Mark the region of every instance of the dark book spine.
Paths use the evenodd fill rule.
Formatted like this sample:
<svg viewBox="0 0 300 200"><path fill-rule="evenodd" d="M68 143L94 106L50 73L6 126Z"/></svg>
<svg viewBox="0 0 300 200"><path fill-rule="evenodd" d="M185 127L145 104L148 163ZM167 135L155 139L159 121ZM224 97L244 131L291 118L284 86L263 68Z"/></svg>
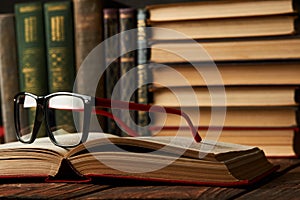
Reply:
<svg viewBox="0 0 300 200"><path fill-rule="evenodd" d="M103 35L102 18L103 17L102 10L103 5L101 0L73 0L74 14L75 43L76 53L76 69L78 70L83 61L86 57L97 45L101 43L103 39Z"/></svg>
<svg viewBox="0 0 300 200"><path fill-rule="evenodd" d="M295 109L296 116L296 120L297 126L300 126L300 109L298 106L296 110Z"/></svg>
<svg viewBox="0 0 300 200"><path fill-rule="evenodd" d="M104 43L105 47L105 66L107 67L105 73L106 94L106 98L112 99L113 96L115 100L120 98L120 91L114 86L118 81L120 77L119 56L119 42L118 37L114 37L110 38L112 36L119 33L119 18L118 9L112 9L108 8L103 10L104 16L104 39L105 39ZM107 122L107 131L112 134L121 135L121 130L117 124L114 120L108 119ZM112 114L116 114L119 116L118 110L114 110ZM107 111L112 112L112 109Z"/></svg>
<svg viewBox="0 0 300 200"><path fill-rule="evenodd" d="M137 102L141 104L146 104L150 103L149 101L150 97L148 87L148 83L150 79L150 73L148 68L149 52L147 48L148 35L148 31L146 29L147 25L148 13L146 9L138 9L137 14L137 27L138 31L137 36L137 72L137 82L138 86L137 93ZM150 119L148 113L143 111L139 111L137 115L137 123L139 127L139 128L138 132L142 135L151 135L150 131L145 128L149 123Z"/></svg>
<svg viewBox="0 0 300 200"><path fill-rule="evenodd" d="M90 65L89 62L84 62L85 59L90 60L89 53L103 41L103 1L99 0L73 0L74 14L74 22L75 44L76 72L77 70L76 85L76 91L82 94L89 94L92 96L101 97L105 97L105 91L104 74L100 79L95 94L94 88L87 84L91 77L95 76L95 71L99 69L104 66L104 56L99 54L97 60L98 64L93 66ZM94 123L100 123L101 128L105 130L106 123L104 117L98 115L96 120L92 115L90 126L91 129L98 129L92 127L98 125ZM95 60L94 56L92 59ZM91 70L86 70L88 68Z"/></svg>
<svg viewBox="0 0 300 200"><path fill-rule="evenodd" d="M20 90L33 93L37 95L44 95L48 93L48 84L46 59L45 48L45 37L44 33L43 12L42 2L35 2L33 3L27 3L15 4L16 30L18 60L19 78ZM43 125L40 129L38 136L46 136L45 126ZM28 115L28 120L33 121L35 117L35 112L33 109Z"/></svg>
<svg viewBox="0 0 300 200"><path fill-rule="evenodd" d="M0 75L1 105L2 117L4 129L4 141L9 142L16 141L16 137L13 118L14 118L14 97L19 91L18 73L17 58L16 53L17 55L16 45L15 30L14 26L15 22L13 14L2 14L0 17Z"/></svg>
<svg viewBox="0 0 300 200"><path fill-rule="evenodd" d="M61 2L49 2L44 4L45 22L46 43L46 47L48 67L48 78L49 76L48 85L50 92L67 91L72 91L74 82L75 74L74 54L73 39L73 20L72 7L71 2L67 1Z"/></svg>
<svg viewBox="0 0 300 200"><path fill-rule="evenodd" d="M64 1L60 2L49 2L44 4L45 33L46 37L46 46L48 69L48 85L50 93L62 91L73 91L73 88L75 76L74 47L73 32L73 18L72 5L70 1ZM64 113L59 112L55 114L56 120L56 126L63 125L65 128L66 123L69 127L75 127L73 123L73 116L72 112Z"/></svg>
<svg viewBox="0 0 300 200"><path fill-rule="evenodd" d="M120 99L124 101L131 101L136 102L136 95L135 90L137 86L137 75L135 70L131 70L136 67L136 48L137 34L136 30L137 26L136 10L132 8L121 8L119 10L120 32L121 33L120 38L120 75L123 79L120 79L120 83L121 88L120 93ZM129 112L127 110L120 111L122 121L126 123L125 124L133 129L136 122L136 112ZM122 133L122 135L126 135L126 133Z"/></svg>
<svg viewBox="0 0 300 200"><path fill-rule="evenodd" d="M40 2L33 3L15 4L16 28L18 59L20 82L20 90L23 91L31 92L37 95L42 95L47 94L47 72L45 52L45 44L43 16L43 12L42 5Z"/></svg>

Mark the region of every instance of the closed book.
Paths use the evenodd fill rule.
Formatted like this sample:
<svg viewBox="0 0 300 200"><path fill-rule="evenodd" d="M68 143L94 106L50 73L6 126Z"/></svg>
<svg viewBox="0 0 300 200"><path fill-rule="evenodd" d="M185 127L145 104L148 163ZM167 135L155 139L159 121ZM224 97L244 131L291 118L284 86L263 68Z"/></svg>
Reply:
<svg viewBox="0 0 300 200"><path fill-rule="evenodd" d="M37 95L44 95L48 93L48 82L47 69L46 54L45 39L44 30L43 11L43 7L41 2L35 2L31 3L19 3L15 4L16 32L18 58L18 66L20 86L20 90L33 93ZM39 136L44 136L46 133L43 127L39 132ZM29 120L34 120L34 114L29 114ZM33 109L31 112L35 112Z"/></svg>
<svg viewBox="0 0 300 200"><path fill-rule="evenodd" d="M137 27L136 10L132 8L120 8L119 13L120 45L120 100L127 101L131 101L136 102L136 94L135 90L137 89L137 80L136 61L137 33L136 29ZM130 127L135 127L136 119L136 111L121 110L120 112L122 121L123 121ZM121 134L126 135L126 131Z"/></svg>
<svg viewBox="0 0 300 200"><path fill-rule="evenodd" d="M105 50L105 64L106 68L105 75L106 93L105 94L106 98L111 99L120 99L120 88L115 87L116 83L120 80L120 58L119 60L120 53L120 43L119 38L115 35L119 33L119 14L118 9L114 8L107 8L103 10L104 19L104 36L105 42L104 40ZM115 121L111 119L107 119L107 132L112 133L119 135L121 134L121 130L118 125ZM116 115L119 115L119 110L108 110Z"/></svg>
<svg viewBox="0 0 300 200"><path fill-rule="evenodd" d="M257 16L263 16L268 15L281 14L294 13L299 7L299 2L296 0L268 0L264 1L250 0L243 1L243 0L221 0L217 1L208 1L190 2L168 3L149 6L147 7L150 13L150 21L168 21L181 20L202 19L231 18L238 17Z"/></svg>
<svg viewBox="0 0 300 200"><path fill-rule="evenodd" d="M283 61L266 61L258 62L260 61L248 62L221 62L211 63L207 62L203 63L194 63L193 65L188 63L172 64L171 63L167 65L169 67L154 63L149 66L153 75L153 86L156 87L196 86L217 85L222 84L227 86L232 85L299 85L300 83L299 75L300 75L299 61L287 60ZM219 75L222 81L211 77L216 77Z"/></svg>
<svg viewBox="0 0 300 200"><path fill-rule="evenodd" d="M256 146L262 149L265 153L267 157L296 157L300 154L299 147L299 129L296 127L267 127L269 128L255 127L250 128L248 127L235 127L237 128L229 127L198 127L199 132L202 137L208 140L232 143L236 144L245 145ZM190 137L191 133L188 127L181 126L181 127L176 126L170 127L166 126L164 127L152 127L152 134L158 137L162 136L175 137Z"/></svg>
<svg viewBox="0 0 300 200"><path fill-rule="evenodd" d="M45 25L46 43L46 48L48 68L48 85L50 93L58 92L73 91L75 76L74 44L73 35L73 18L72 5L70 1L62 1L60 2L48 2L44 4ZM74 127L74 124L71 112L55 112L56 121L56 125Z"/></svg>
<svg viewBox="0 0 300 200"><path fill-rule="evenodd" d="M148 24L147 21L149 16L147 9L138 9L137 12L137 49L137 87L138 85L137 92L137 102L141 104L147 104L151 103L151 99L149 92L149 84L151 81L151 72L149 69L149 63L148 65L149 57L149 53L148 44L149 32L147 29ZM150 135L150 133L146 127L149 123L150 119L147 112L141 111L137 111L137 123L139 131L138 132L143 135Z"/></svg>
<svg viewBox="0 0 300 200"><path fill-rule="evenodd" d="M13 122L14 114L14 106L13 102L14 97L19 91L19 81L18 72L17 57L16 42L15 22L15 18L13 14L1 14L0 17L0 79L1 101L1 107L3 124L4 128L4 142L11 142L16 140L15 129L14 120Z"/></svg>
<svg viewBox="0 0 300 200"><path fill-rule="evenodd" d="M265 16L245 17L228 18L206 19L199 19L180 21L172 21L154 22L150 22L151 27L157 28L161 28L172 29L173 31L180 32L177 34L173 34L170 32L157 31L153 30L151 38L153 40L174 40L190 38L195 39L231 38L256 37L269 36L292 35L298 34L299 30L299 21L297 18L296 14L292 13L287 15L269 15Z"/></svg>
<svg viewBox="0 0 300 200"><path fill-rule="evenodd" d="M253 61L289 59L300 59L300 37L268 37L270 38L248 39L216 40L212 41L185 41L179 42L177 41L161 43L163 42L153 44L151 50L151 61L159 63L190 62L217 61L246 61L250 60Z"/></svg>
<svg viewBox="0 0 300 200"><path fill-rule="evenodd" d="M102 42L103 38L103 32L102 34L103 29L102 25L103 21L103 15L102 11L103 7L103 2L100 0L73 0L74 14L74 22L75 38L76 60L76 69L78 70L81 66L81 65L84 60L93 49Z"/></svg>
<svg viewBox="0 0 300 200"><path fill-rule="evenodd" d="M35 2L33 3L20 3L15 4L16 28L17 43L18 57L19 73L20 83L20 90L29 92L33 93L37 95L42 95L47 94L47 68L46 64L45 43L44 29L43 14L43 8L41 2Z"/></svg>
<svg viewBox="0 0 300 200"><path fill-rule="evenodd" d="M84 94L88 94L92 96L99 97L105 97L104 70L104 56L100 53L98 53L99 46L103 40L103 0L73 0L74 20L74 30L75 42L74 46L75 50L76 70L76 81L75 86L78 93ZM99 124L102 130L106 130L106 122L105 118L99 115L95 116L91 115L90 130L99 130ZM97 78L98 80L98 85L91 86L90 81ZM96 75L96 71L103 76L99 77ZM91 53L96 50L96 53Z"/></svg>
<svg viewBox="0 0 300 200"><path fill-rule="evenodd" d="M200 107L195 106L191 107L185 107L179 108L189 116L192 121L194 125L198 126L209 127L219 127L244 128L254 128L289 127L296 127L300 124L299 113L299 109L297 106L293 107L272 107L274 106L266 107L226 107L228 108L220 107ZM153 124L156 126L187 126L186 122L176 115L169 114L165 115L160 113L154 113L153 118Z"/></svg>
<svg viewBox="0 0 300 200"><path fill-rule="evenodd" d="M75 77L74 49L73 30L73 15L71 2L67 1L63 1L61 2L49 2L44 4L45 22L46 43L48 67L48 75L49 79L48 83L49 87L49 92L68 91L72 91Z"/></svg>
<svg viewBox="0 0 300 200"><path fill-rule="evenodd" d="M221 87L217 86L213 87L187 87L165 88L161 88L154 90L153 95L155 105L156 104L164 106L179 107L192 107L190 106L209 107L213 106L216 107L224 107L222 106L234 107L249 106L247 107L268 106L298 106L299 99L299 95L298 86L257 86L253 85L251 86L235 86Z"/></svg>

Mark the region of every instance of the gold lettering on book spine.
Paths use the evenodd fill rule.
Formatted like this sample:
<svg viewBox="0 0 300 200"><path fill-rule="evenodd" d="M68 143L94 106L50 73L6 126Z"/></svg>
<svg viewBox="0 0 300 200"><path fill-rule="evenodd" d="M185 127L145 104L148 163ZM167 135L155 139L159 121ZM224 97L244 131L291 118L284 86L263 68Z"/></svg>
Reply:
<svg viewBox="0 0 300 200"><path fill-rule="evenodd" d="M25 82L25 88L34 88L35 86L35 82L36 82L34 78L34 76L35 72L33 68L23 68L22 73L23 71Z"/></svg>
<svg viewBox="0 0 300 200"><path fill-rule="evenodd" d="M24 18L25 37L25 42L28 43L37 41L37 18L35 16L31 16L31 17Z"/></svg>
<svg viewBox="0 0 300 200"><path fill-rule="evenodd" d="M142 41L145 40L146 36L146 34L145 30L146 24L145 20L138 20L137 22L138 36L138 40Z"/></svg>
<svg viewBox="0 0 300 200"><path fill-rule="evenodd" d="M64 16L53 16L55 17L51 17L51 22L50 20L51 26L51 41L56 42L60 42L65 40L65 34L64 23L65 19Z"/></svg>
<svg viewBox="0 0 300 200"><path fill-rule="evenodd" d="M40 10L40 7L38 6L23 6L25 7L20 7L19 10L20 13L32 12Z"/></svg>
<svg viewBox="0 0 300 200"><path fill-rule="evenodd" d="M66 5L58 5L54 6L49 6L47 10L50 11L59 11L68 9L68 6Z"/></svg>

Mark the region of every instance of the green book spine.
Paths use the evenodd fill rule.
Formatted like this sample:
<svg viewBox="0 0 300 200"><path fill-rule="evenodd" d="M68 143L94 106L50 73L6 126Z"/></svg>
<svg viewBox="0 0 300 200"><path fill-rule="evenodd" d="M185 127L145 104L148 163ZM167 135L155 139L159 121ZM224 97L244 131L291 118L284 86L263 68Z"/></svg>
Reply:
<svg viewBox="0 0 300 200"><path fill-rule="evenodd" d="M37 95L44 95L48 93L47 80L47 71L45 49L44 22L43 24L43 8L41 2L37 2L33 3L25 3L15 4L16 32L18 59L19 78L20 90L33 93ZM33 122L35 118L35 110L32 110L28 117L29 121ZM46 126L42 125L38 136L46 136L45 127Z"/></svg>
<svg viewBox="0 0 300 200"><path fill-rule="evenodd" d="M16 28L17 45L18 57L18 61L20 80L20 90L23 91L31 92L37 95L42 95L47 94L47 71L45 55L44 32L43 27L43 14L42 5L39 1L35 3L31 3L15 4Z"/></svg>
<svg viewBox="0 0 300 200"><path fill-rule="evenodd" d="M119 11L120 33L121 33L120 40L120 76L122 77L121 82L120 99L124 101L131 101L136 102L136 93L134 92L137 86L137 76L136 72L131 69L134 69L136 65L136 45L137 35L135 30L137 27L136 10L132 8L120 8ZM121 118L127 125L133 129L133 126L136 121L136 112L128 112L128 110L121 110ZM126 135L126 133L122 133L122 135ZM133 51L129 51L132 49Z"/></svg>
<svg viewBox="0 0 300 200"><path fill-rule="evenodd" d="M137 27L138 31L137 35L137 48L138 46L137 55L137 80L138 84L137 95L137 102L141 104L146 104L150 103L150 97L148 87L148 83L150 79L150 73L148 67L149 53L147 48L148 34L146 29L147 25L148 13L146 9L138 9L137 14ZM147 112L139 111L137 115L137 123L139 127L139 128L138 132L142 135L150 135L150 131L145 128L144 127L148 125L150 121L149 116Z"/></svg>
<svg viewBox="0 0 300 200"><path fill-rule="evenodd" d="M61 2L49 2L44 4L45 29L46 39L46 47L48 67L48 74L49 78L48 82L49 92L68 91L72 91L75 77L74 51L73 36L73 21L72 6L71 2L67 1L63 1Z"/></svg>
<svg viewBox="0 0 300 200"><path fill-rule="evenodd" d="M115 88L115 85L120 78L120 74L119 59L114 59L119 57L119 42L117 37L104 41L105 49L105 66L109 65L106 69L105 74L106 94L106 98L112 99L112 93L114 92L115 99L119 99L120 91ZM108 8L103 10L104 18L104 38L106 39L119 33L119 28L118 9ZM108 119L107 122L107 131L112 134L121 135L121 131L117 124L114 120ZM113 112L119 116L117 109ZM110 112L112 110L107 110Z"/></svg>
<svg viewBox="0 0 300 200"><path fill-rule="evenodd" d="M73 35L73 18L72 5L70 1L63 1L59 2L49 2L44 4L45 33L46 37L46 46L48 69L48 77L49 75L48 85L50 93L62 91L73 91L73 87L75 78L75 69ZM70 112L66 113L58 112L55 115L56 120L55 125L61 127L68 128L68 130L74 130L75 126L73 122L73 114Z"/></svg>

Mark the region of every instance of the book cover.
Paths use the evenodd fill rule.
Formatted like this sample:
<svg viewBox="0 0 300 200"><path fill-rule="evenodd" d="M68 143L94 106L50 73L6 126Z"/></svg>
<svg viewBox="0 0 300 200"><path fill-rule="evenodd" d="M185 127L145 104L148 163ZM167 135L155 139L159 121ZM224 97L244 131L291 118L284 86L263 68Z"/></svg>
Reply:
<svg viewBox="0 0 300 200"><path fill-rule="evenodd" d="M151 50L151 61L159 63L175 63L192 62L223 61L254 61L277 60L300 59L300 40L299 36L283 36L281 37L266 37L254 39L252 38L224 40L202 41L188 41L180 42L176 41L168 42L159 42L153 44Z"/></svg>
<svg viewBox="0 0 300 200"><path fill-rule="evenodd" d="M135 91L137 87L137 75L135 70L133 70L136 66L136 52L137 30L133 30L137 28L136 10L132 8L120 8L119 11L119 18L120 34L121 32L120 39L120 79L121 86L120 91L120 100L125 101L129 101L136 102L136 93ZM133 127L133 123L136 123L136 112L132 111L122 110L120 112L122 121L124 121L129 127ZM126 135L126 132L122 132L123 135ZM133 49L133 51L129 50Z"/></svg>
<svg viewBox="0 0 300 200"><path fill-rule="evenodd" d="M114 8L107 8L103 10L104 19L104 36L105 42L104 44L106 49L105 54L105 66L107 67L105 73L106 94L106 98L111 99L114 91L115 99L120 99L120 90L114 87L120 77L120 61L119 57L120 45L118 37L111 37L119 33L119 16L118 9ZM107 119L107 132L112 133L119 135L121 134L121 130L115 121L111 119ZM119 112L118 110L114 110L115 114ZM111 112L111 110L108 111Z"/></svg>
<svg viewBox="0 0 300 200"><path fill-rule="evenodd" d="M104 2L101 0L73 0L74 18L75 53L76 67L76 92L83 94L89 94L96 97L105 97L105 78L104 74L102 74L95 93L94 89L96 88L90 86L89 84L90 77L95 77L95 70L98 71L104 68L104 56L99 54L97 58L98 65L90 65L89 62L92 59L96 59L93 57L89 57L90 53L103 41L103 6ZM91 130L98 130L97 125L100 123L102 130L106 130L106 119L99 115L96 117L91 115L91 121L90 126Z"/></svg>
<svg viewBox="0 0 300 200"><path fill-rule="evenodd" d="M158 28L162 28L171 29L180 33L181 34L173 34L166 32L161 32L153 31L151 38L153 40L177 40L189 38L196 39L214 39L235 38L256 37L271 36L292 35L296 35L299 31L299 23L295 12L290 14L272 15L263 16L247 17L224 18L210 19L200 19L177 21L150 22L151 27Z"/></svg>
<svg viewBox="0 0 300 200"><path fill-rule="evenodd" d="M166 4L151 5L147 7L150 13L150 21L168 21L183 20L204 19L227 18L241 17L254 16L263 16L268 15L281 14L294 13L299 7L299 2L295 0L277 0L259 1L255 0L243 1L233 1L222 0L218 1L210 1L188 2L178 2Z"/></svg>
<svg viewBox="0 0 300 200"><path fill-rule="evenodd" d="M13 117L14 119L14 110L13 99L15 95L19 92L19 80L18 73L17 56L15 30L14 23L15 25L15 18L14 14L1 14L0 17L0 79L1 101L1 107L3 124L4 128L4 141L9 142L16 141Z"/></svg>
<svg viewBox="0 0 300 200"><path fill-rule="evenodd" d="M189 107L193 106L200 107L225 107L223 106L232 107L273 107L294 106L294 107L299 105L299 99L300 95L299 91L298 86L286 86L282 85L276 86L262 86L252 85L250 86L229 86L224 88L219 86L211 87L196 87L192 88L188 87L175 87L171 90L167 88L160 88L153 91L154 103L155 104L163 106L176 107ZM223 100L226 98L226 101Z"/></svg>
<svg viewBox="0 0 300 200"><path fill-rule="evenodd" d="M24 91L33 93L37 95L44 95L48 93L48 82L47 69L46 54L45 39L44 30L43 11L43 7L41 2L30 2L26 3L16 3L14 9L15 7L15 14L16 24L15 22L17 45L17 54L19 78L20 91ZM38 136L43 136L46 134L45 129L41 129ZM34 121L33 114L29 114L29 120ZM31 112L35 112L33 109Z"/></svg>
<svg viewBox="0 0 300 200"><path fill-rule="evenodd" d="M206 140L211 140L215 141L231 143L243 145L255 146L263 150L266 156L272 158L294 158L299 157L299 129L297 126L289 127L242 127L244 126L236 127L224 127L220 126L216 127L212 126L198 126L198 130L202 137ZM153 136L188 137L190 137L190 133L189 128L183 125L179 126L154 126L150 128L152 132Z"/></svg>
<svg viewBox="0 0 300 200"><path fill-rule="evenodd" d="M61 91L72 91L74 82L75 74L74 52L73 27L73 18L72 5L70 1L64 1L60 2L49 2L44 4L45 25L46 41L46 47L48 67L48 75L49 79L48 84L50 93Z"/></svg>
<svg viewBox="0 0 300 200"><path fill-rule="evenodd" d="M234 61L230 62L206 63L192 64L188 63L172 64L168 64L169 68L152 62L149 66L153 76L153 87L172 87L193 86L220 85L220 81L209 78L209 73L219 73L222 79L222 84L227 86L252 85L299 85L300 81L299 77L300 73L300 67L299 69L300 62L297 60L282 60L280 61L277 60L273 61L264 61L242 62ZM180 78L177 74L183 75Z"/></svg>
<svg viewBox="0 0 300 200"><path fill-rule="evenodd" d="M16 30L17 43L18 59L19 73L20 83L20 90L30 92L39 95L44 95L48 93L47 86L47 68L46 64L45 43L43 13L42 2L35 2L33 3L19 3L15 4Z"/></svg>
<svg viewBox="0 0 300 200"><path fill-rule="evenodd" d="M71 1L62 1L60 2L48 2L44 4L45 33L46 37L46 49L48 69L48 85L50 93L59 92L69 92L73 91L73 87L75 78L75 65L73 31L73 9ZM61 123L61 125L67 124L73 127L73 122L72 113L56 113L57 123Z"/></svg>
<svg viewBox="0 0 300 200"><path fill-rule="evenodd" d="M148 67L149 53L149 49L147 48L148 36L149 31L145 30L148 25L147 21L149 16L147 9L137 9L137 30L138 28L137 37L137 82L138 86L137 93L137 102L141 104L147 104L151 103L149 91L148 86L150 81L151 73ZM151 133L144 127L148 125L150 120L147 112L141 111L137 111L137 124L139 127L139 134L147 136Z"/></svg>

